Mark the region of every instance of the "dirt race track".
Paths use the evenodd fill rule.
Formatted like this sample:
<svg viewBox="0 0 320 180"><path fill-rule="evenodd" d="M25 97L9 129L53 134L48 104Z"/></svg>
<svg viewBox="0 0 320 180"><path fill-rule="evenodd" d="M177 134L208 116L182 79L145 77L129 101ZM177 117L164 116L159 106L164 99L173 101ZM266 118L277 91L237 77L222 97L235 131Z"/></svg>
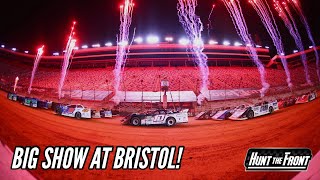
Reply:
<svg viewBox="0 0 320 180"><path fill-rule="evenodd" d="M39 169L31 172L36 178L53 179L65 178L70 179L89 179L106 177L111 178L122 178L129 179L144 178L161 179L165 178L208 179L237 179L241 178L260 179L288 179L293 177L298 173L294 172L277 173L273 172L245 172L243 164L247 149L254 147L307 147L312 149L314 156L320 149L320 99L307 104L297 105L277 112L271 115L251 120L238 122L232 121L196 121L191 118L189 123L180 125L170 128L160 126L152 127L134 127L121 125L118 118L111 120L103 119L83 120L79 121L74 119L57 116L51 111L35 109L23 106L18 103L7 100L5 93L0 92L0 140L13 150L15 146L39 146L43 151L46 146L91 146L90 153L97 145L145 146L150 145L185 146L181 170L115 170L111 170L111 159L107 170L97 171L87 171L88 160L84 170L52 170L46 171ZM92 152L88 158L92 157Z"/></svg>

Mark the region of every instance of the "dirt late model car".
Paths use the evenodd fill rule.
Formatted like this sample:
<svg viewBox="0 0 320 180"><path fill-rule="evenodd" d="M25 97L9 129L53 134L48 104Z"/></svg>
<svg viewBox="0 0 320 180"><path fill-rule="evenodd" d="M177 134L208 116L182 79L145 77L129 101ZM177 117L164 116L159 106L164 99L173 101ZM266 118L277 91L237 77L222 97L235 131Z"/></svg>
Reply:
<svg viewBox="0 0 320 180"><path fill-rule="evenodd" d="M273 102L269 102L259 103L253 106L244 106L246 105L239 106L229 118L229 119L234 120L243 120L252 119L252 118L261 116L273 113L275 111L279 110L277 101L271 101Z"/></svg>
<svg viewBox="0 0 320 180"><path fill-rule="evenodd" d="M25 97L19 95L14 93L8 93L8 96L7 96L9 100L16 101L23 104L25 100Z"/></svg>
<svg viewBox="0 0 320 180"><path fill-rule="evenodd" d="M156 110L156 111L145 113L140 114L134 113L127 116L123 119L121 120L122 124L128 124L136 126L145 125L161 125L174 126L175 124L184 123L188 123L188 110L183 110L179 112L174 112L167 110Z"/></svg>
<svg viewBox="0 0 320 180"><path fill-rule="evenodd" d="M68 106L60 105L62 106L58 106L56 110L56 113L63 116L72 117L79 119L85 118L86 119L90 119L92 118L92 114L91 109L85 108L84 106L80 105L66 105Z"/></svg>
<svg viewBox="0 0 320 180"><path fill-rule="evenodd" d="M225 120L229 118L232 114L234 111L234 109L227 107L229 108L222 109L216 112L211 118L211 119L216 120Z"/></svg>
<svg viewBox="0 0 320 180"><path fill-rule="evenodd" d="M316 99L317 98L317 94L316 92L312 92L301 96L297 98L296 104L301 104L310 102Z"/></svg>
<svg viewBox="0 0 320 180"><path fill-rule="evenodd" d="M38 106L38 99L34 98L32 98L26 97L24 100L23 105L35 108L39 107Z"/></svg>
<svg viewBox="0 0 320 180"><path fill-rule="evenodd" d="M9 100L16 101L18 100L18 95L13 93L8 93L7 97L8 97Z"/></svg>
<svg viewBox="0 0 320 180"><path fill-rule="evenodd" d="M208 110L210 111L200 112L196 117L195 115L195 120L210 120L212 116L213 116L219 111L215 110Z"/></svg>
<svg viewBox="0 0 320 180"><path fill-rule="evenodd" d="M111 118L113 117L112 112L111 110L102 109L99 111L95 110L91 110L92 119L93 118Z"/></svg>
<svg viewBox="0 0 320 180"><path fill-rule="evenodd" d="M297 98L293 97L288 97L290 98L286 98L284 99L278 100L278 105L279 109L285 108L291 106L295 105L297 100Z"/></svg>

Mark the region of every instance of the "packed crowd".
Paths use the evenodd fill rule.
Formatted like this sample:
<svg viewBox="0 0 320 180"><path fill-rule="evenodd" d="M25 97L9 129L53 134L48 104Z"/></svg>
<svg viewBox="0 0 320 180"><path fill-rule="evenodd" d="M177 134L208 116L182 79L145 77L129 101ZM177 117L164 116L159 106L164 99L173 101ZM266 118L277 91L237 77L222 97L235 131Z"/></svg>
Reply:
<svg viewBox="0 0 320 180"><path fill-rule="evenodd" d="M192 91L197 92L201 84L201 78L197 67L146 67L142 68L124 68L120 89L121 91L161 91L161 80L168 80L170 84L169 90L174 91ZM213 90L226 89L259 88L261 88L260 76L256 67L210 67L209 85L209 89ZM84 90L99 90L112 91L114 82L112 67L100 69L73 69L69 70L63 89ZM18 85L21 87L27 87L29 86L32 67L23 65L17 65L1 61L1 82L13 86L15 78L18 76L20 80ZM60 69L49 69L39 68L34 79L33 88L57 89L60 79ZM271 87L286 86L286 80L284 71L277 69L266 69L266 78ZM292 81L295 86L299 86L305 84L305 79L303 67L291 69ZM310 75L313 82L317 82L315 69L310 66Z"/></svg>

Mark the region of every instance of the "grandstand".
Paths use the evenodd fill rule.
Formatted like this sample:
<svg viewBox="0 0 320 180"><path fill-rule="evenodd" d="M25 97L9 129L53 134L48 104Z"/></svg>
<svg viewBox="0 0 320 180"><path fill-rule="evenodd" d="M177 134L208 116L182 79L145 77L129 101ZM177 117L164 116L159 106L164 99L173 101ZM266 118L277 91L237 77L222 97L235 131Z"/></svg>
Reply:
<svg viewBox="0 0 320 180"><path fill-rule="evenodd" d="M124 95L122 103L161 102L162 98L160 83L163 80L168 80L170 84L170 93L168 97L168 101L183 103L191 102L195 102L195 97L199 94L200 80L199 72L193 61L191 53L186 51L181 45L167 44L162 44L158 45L134 45L131 50L123 75L120 88ZM209 57L208 62L210 72L209 83L210 97L208 101L248 97L258 94L261 87L260 77L257 69L252 63L250 58L246 53L246 47L239 47L212 45L208 45L206 51ZM72 62L64 87L64 99L73 100L96 101L107 102L113 99L113 67L115 60L115 47L103 47L78 50ZM11 91L16 75L20 78L18 85L18 93L26 93L26 89L29 84L33 61L34 56L4 49L0 49L1 65L1 86ZM32 96L49 99L57 99L57 89L60 77L60 68L63 57L59 56L44 56L34 79ZM271 60L269 54L269 50L264 48L258 48L259 56L264 64L266 65L267 81L271 85L271 89L280 89L284 91L290 91L286 86L285 73L279 63L277 56ZM292 81L296 89L300 89L306 87L302 64L298 65L300 60L300 54L297 53L287 56L288 61L292 65L290 69L292 77ZM313 82L318 82L317 79L312 49L305 51L310 59L309 63L310 75ZM191 97L187 100L185 97Z"/></svg>

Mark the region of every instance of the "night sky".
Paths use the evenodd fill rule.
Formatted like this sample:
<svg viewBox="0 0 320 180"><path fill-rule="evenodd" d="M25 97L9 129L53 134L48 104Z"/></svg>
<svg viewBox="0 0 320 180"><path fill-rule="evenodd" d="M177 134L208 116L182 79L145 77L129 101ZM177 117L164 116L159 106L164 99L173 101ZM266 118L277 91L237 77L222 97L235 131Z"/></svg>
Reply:
<svg viewBox="0 0 320 180"><path fill-rule="evenodd" d="M50 54L55 51L62 51L65 45L66 40L73 20L78 22L76 29L78 42L79 46L86 44L90 45L96 43L104 44L109 41L115 42L119 27L119 7L123 0L56 0L52 1L5 1L0 4L0 18L1 22L0 35L0 43L4 43L8 48L15 47L20 51L27 50L34 51L40 45L45 44L47 49L46 54ZM178 20L176 6L177 0L135 0L135 5L132 28L136 27L136 36L146 36L150 34L154 34L163 37L167 35L172 35L176 40L182 37L186 37L181 25ZM212 4L215 3L216 7L212 15L213 28L210 34L210 39L218 40L220 43L224 40L229 40L233 43L234 41L239 40L234 27L227 11L223 4L220 0L198 0L199 4L197 8L197 13L201 18L204 24L208 23L208 16L210 12ZM258 16L247 0L241 0L242 6L249 30L251 34L262 42L261 45L267 45L273 48L272 43ZM320 16L319 7L315 0L303 0L302 4L311 27L317 44L320 44ZM295 47L294 42L289 33L280 19L276 18L279 27L283 37L286 51L291 52ZM307 38L306 33L298 17L296 17L302 36L304 40L305 46L311 45ZM208 39L207 30L203 33L204 39Z"/></svg>

